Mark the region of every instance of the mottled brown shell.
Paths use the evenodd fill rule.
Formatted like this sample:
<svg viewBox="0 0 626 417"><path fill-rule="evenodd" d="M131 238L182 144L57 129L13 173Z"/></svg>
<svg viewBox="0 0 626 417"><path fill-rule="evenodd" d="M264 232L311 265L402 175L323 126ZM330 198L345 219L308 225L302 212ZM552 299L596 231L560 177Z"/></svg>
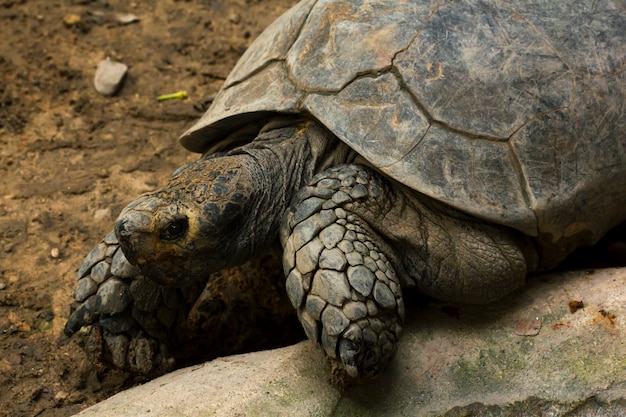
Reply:
<svg viewBox="0 0 626 417"><path fill-rule="evenodd" d="M620 0L547 0L473 1L402 0L376 1L305 0L283 15L259 37L240 60L206 114L180 140L189 150L219 149L225 134L251 120L267 117L267 112L303 113L311 115L387 175L413 189L483 219L506 225L553 243L582 234L591 242L626 216L626 12Z"/></svg>

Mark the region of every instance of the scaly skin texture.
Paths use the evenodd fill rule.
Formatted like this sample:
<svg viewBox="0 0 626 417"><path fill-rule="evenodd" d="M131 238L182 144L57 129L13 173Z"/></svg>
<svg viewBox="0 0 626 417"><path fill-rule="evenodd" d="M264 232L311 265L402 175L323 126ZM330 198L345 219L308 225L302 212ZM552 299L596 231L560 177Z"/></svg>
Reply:
<svg viewBox="0 0 626 417"><path fill-rule="evenodd" d="M336 383L345 384L377 376L394 356L404 314L401 286L415 286L427 294L449 300L484 302L499 298L523 284L527 272L534 269L537 260L532 246L515 232L476 220L399 186L365 165L349 148L314 122L301 119L280 118L270 121L253 142L224 154L209 156L180 169L163 189L139 197L124 210L116 223L116 234L125 256L146 277L164 285L187 288L203 281L211 272L240 263L268 249L281 237L287 293L309 338L322 346L331 363ZM72 330L89 323L87 319L72 316ZM78 308L86 318L94 306ZM169 331L177 324L171 321Z"/></svg>
<svg viewBox="0 0 626 417"><path fill-rule="evenodd" d="M448 300L473 303L489 302L505 295L523 285L527 272L535 263L531 246L509 230L488 225L410 193L366 166L350 164L333 167L317 175L297 195L284 221L281 236L287 292L309 339L321 345L332 363L334 378L342 384L377 376L394 356L404 314L401 286L410 287L416 286L426 294Z"/></svg>

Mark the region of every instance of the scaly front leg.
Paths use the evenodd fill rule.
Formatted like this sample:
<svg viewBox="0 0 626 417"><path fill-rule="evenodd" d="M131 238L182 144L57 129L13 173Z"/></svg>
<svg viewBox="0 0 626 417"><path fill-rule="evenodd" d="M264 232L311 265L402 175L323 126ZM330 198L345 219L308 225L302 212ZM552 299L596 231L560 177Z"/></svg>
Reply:
<svg viewBox="0 0 626 417"><path fill-rule="evenodd" d="M374 171L359 165L345 165L330 169L313 178L310 184L299 192L284 219L280 237L284 248L283 262L288 294L309 339L322 346L331 363L333 374L341 384L370 378L380 374L394 356L404 316L404 308L399 279L391 260L395 258L390 247L358 214L359 206L368 203L370 211L380 196L382 184Z"/></svg>
<svg viewBox="0 0 626 417"><path fill-rule="evenodd" d="M158 284L144 277L136 266L129 264L120 248L115 234L111 232L88 254L79 270L74 295L75 301L63 332L70 337L83 327L90 327L83 346L92 360L101 361L142 375L155 376L169 371L175 366L169 352L171 343L184 328L188 313L204 287L199 284L182 288L169 288Z"/></svg>

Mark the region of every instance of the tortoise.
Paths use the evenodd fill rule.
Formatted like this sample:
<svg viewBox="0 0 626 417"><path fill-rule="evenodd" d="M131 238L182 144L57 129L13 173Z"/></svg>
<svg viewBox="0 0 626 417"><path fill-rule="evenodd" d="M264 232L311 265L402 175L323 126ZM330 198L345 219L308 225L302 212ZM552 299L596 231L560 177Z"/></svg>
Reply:
<svg viewBox="0 0 626 417"><path fill-rule="evenodd" d="M85 325L100 324L118 366L133 362L132 353L162 339L151 314L167 297L150 296L155 285L178 289L183 313L197 298L210 273L243 262L268 250L280 240L287 295L308 338L322 347L337 377L356 382L379 375L395 355L405 312L402 288L412 288L436 299L465 303L489 303L523 286L529 274L553 268L578 247L593 244L626 218L626 12L617 2L525 0L460 0L456 1L402 0L313 1L303 0L268 27L242 56L205 114L179 138L183 146L203 157L177 170L164 187L138 197L121 212L111 233L92 251L79 270L75 309L65 329L68 336ZM181 323L173 319L167 321L166 333Z"/></svg>

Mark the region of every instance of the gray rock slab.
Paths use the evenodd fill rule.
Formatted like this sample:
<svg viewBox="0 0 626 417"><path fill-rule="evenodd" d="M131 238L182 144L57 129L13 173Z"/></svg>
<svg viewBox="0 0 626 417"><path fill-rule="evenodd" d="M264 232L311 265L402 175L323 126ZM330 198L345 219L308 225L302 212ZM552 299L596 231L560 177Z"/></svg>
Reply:
<svg viewBox="0 0 626 417"><path fill-rule="evenodd" d="M395 360L383 376L342 394L326 382L327 369L321 351L307 341L285 348L228 357L180 370L120 393L81 412L79 416L105 417L122 415L145 416L442 416L449 417L474 416L573 416L626 416L626 268L549 274L532 278L524 291L487 306L472 306L435 303L422 307L408 301L407 324ZM536 334L537 322L542 325L536 336L520 336L528 326ZM571 313L569 304L581 300L585 306Z"/></svg>

